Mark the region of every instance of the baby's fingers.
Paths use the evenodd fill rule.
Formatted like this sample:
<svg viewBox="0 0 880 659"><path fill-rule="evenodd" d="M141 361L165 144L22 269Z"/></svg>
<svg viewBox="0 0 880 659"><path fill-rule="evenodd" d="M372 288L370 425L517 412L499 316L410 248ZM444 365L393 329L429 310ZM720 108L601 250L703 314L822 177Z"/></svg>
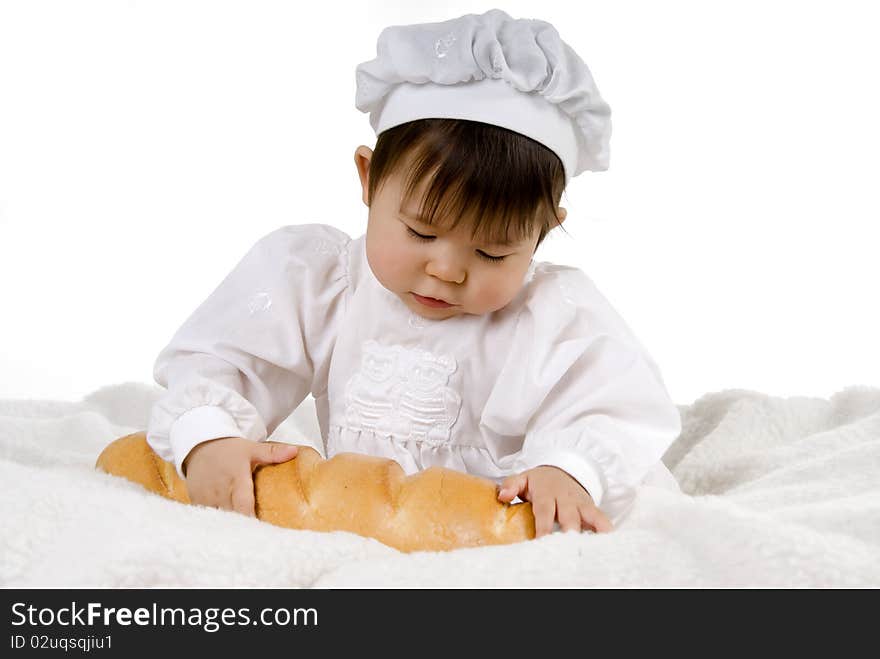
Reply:
<svg viewBox="0 0 880 659"><path fill-rule="evenodd" d="M522 499L527 489L528 481L527 473L521 473L507 477L501 484L498 494L498 499L503 502L510 503L514 498L518 496Z"/></svg>
<svg viewBox="0 0 880 659"><path fill-rule="evenodd" d="M291 460L298 454L298 446L283 443L273 442L262 442L256 444L252 447L250 460L252 470L261 465L277 464Z"/></svg>
<svg viewBox="0 0 880 659"><path fill-rule="evenodd" d="M536 539L552 532L556 513L556 500L552 497L537 497L532 502L532 511L535 519Z"/></svg>
<svg viewBox="0 0 880 659"><path fill-rule="evenodd" d="M609 532L613 530L613 526L605 514L597 507L591 504L583 504L580 508L581 517L585 525L599 533Z"/></svg>
<svg viewBox="0 0 880 659"><path fill-rule="evenodd" d="M191 504L212 508L225 509L229 510L231 506L230 496L232 491L231 482L227 484L212 482L208 483L194 482L191 478L187 483Z"/></svg>
<svg viewBox="0 0 880 659"><path fill-rule="evenodd" d="M229 496L231 505L230 509L247 516L254 517L254 478L249 464L245 463L240 465L230 485Z"/></svg>
<svg viewBox="0 0 880 659"><path fill-rule="evenodd" d="M255 517L255 502L253 481L250 472L246 470L245 474L236 479L233 484L233 488L231 494L231 504L234 511L251 517Z"/></svg>
<svg viewBox="0 0 880 659"><path fill-rule="evenodd" d="M563 532L574 531L580 532L582 529L582 517L577 505L569 503L568 505L557 502L557 514L560 527Z"/></svg>

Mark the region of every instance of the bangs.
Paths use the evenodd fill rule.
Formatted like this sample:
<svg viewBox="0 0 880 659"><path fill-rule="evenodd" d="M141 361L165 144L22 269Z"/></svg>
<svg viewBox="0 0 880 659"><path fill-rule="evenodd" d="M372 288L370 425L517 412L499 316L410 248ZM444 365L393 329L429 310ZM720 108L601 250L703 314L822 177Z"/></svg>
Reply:
<svg viewBox="0 0 880 659"><path fill-rule="evenodd" d="M484 244L514 244L532 237L537 227L541 228L541 239L557 222L556 209L564 187L564 171L560 159L552 151L530 138L501 127L467 120L447 119L426 119L407 123L385 131L379 136L371 165L370 198L382 180L399 164L405 164L404 188L401 210L417 209L418 219L428 225L452 229L463 223L470 228L472 238ZM420 198L416 198L420 188L425 188Z"/></svg>

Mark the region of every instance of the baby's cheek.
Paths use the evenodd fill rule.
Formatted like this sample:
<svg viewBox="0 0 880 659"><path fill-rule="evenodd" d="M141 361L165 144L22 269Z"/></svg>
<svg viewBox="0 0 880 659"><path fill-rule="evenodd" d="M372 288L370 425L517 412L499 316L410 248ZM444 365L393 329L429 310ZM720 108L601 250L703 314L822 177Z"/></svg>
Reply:
<svg viewBox="0 0 880 659"><path fill-rule="evenodd" d="M516 293L518 287L515 282L503 281L491 281L480 288L476 302L479 307L486 313L492 312L502 308L507 305Z"/></svg>
<svg viewBox="0 0 880 659"><path fill-rule="evenodd" d="M406 266L406 259L400 254L400 250L391 245L391 241L384 241L380 240L369 246L367 250L368 261L377 279L388 288L396 289L398 281L404 277Z"/></svg>

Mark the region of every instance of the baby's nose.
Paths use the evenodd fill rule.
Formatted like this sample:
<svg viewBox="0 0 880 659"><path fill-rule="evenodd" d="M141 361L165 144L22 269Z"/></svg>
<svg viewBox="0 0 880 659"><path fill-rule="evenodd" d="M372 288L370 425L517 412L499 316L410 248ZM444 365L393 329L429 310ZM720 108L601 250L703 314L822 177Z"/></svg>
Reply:
<svg viewBox="0 0 880 659"><path fill-rule="evenodd" d="M434 275L438 278L450 283L460 284L464 282L466 275L463 271L454 271L450 269Z"/></svg>
<svg viewBox="0 0 880 659"><path fill-rule="evenodd" d="M426 269L427 273L446 282L459 284L463 283L466 277L466 270L454 256L446 255L440 255L429 260Z"/></svg>

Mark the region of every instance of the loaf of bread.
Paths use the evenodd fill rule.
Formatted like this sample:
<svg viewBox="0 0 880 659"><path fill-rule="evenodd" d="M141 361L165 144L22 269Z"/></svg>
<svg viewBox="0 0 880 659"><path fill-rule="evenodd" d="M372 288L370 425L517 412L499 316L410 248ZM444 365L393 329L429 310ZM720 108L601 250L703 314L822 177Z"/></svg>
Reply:
<svg viewBox="0 0 880 659"><path fill-rule="evenodd" d="M319 531L347 531L369 537L402 551L440 551L458 548L519 542L535 537L535 525L530 503L505 504L497 500L497 488L492 480L436 466L406 477L401 466L393 460L354 453L341 453L327 460L311 447L300 446L296 457L286 463L259 466L254 473L255 511L258 519L283 527ZM154 453L142 432L119 438L106 447L97 460L96 468L140 484L148 490L182 503L190 503L185 481L179 477L173 465Z"/></svg>

